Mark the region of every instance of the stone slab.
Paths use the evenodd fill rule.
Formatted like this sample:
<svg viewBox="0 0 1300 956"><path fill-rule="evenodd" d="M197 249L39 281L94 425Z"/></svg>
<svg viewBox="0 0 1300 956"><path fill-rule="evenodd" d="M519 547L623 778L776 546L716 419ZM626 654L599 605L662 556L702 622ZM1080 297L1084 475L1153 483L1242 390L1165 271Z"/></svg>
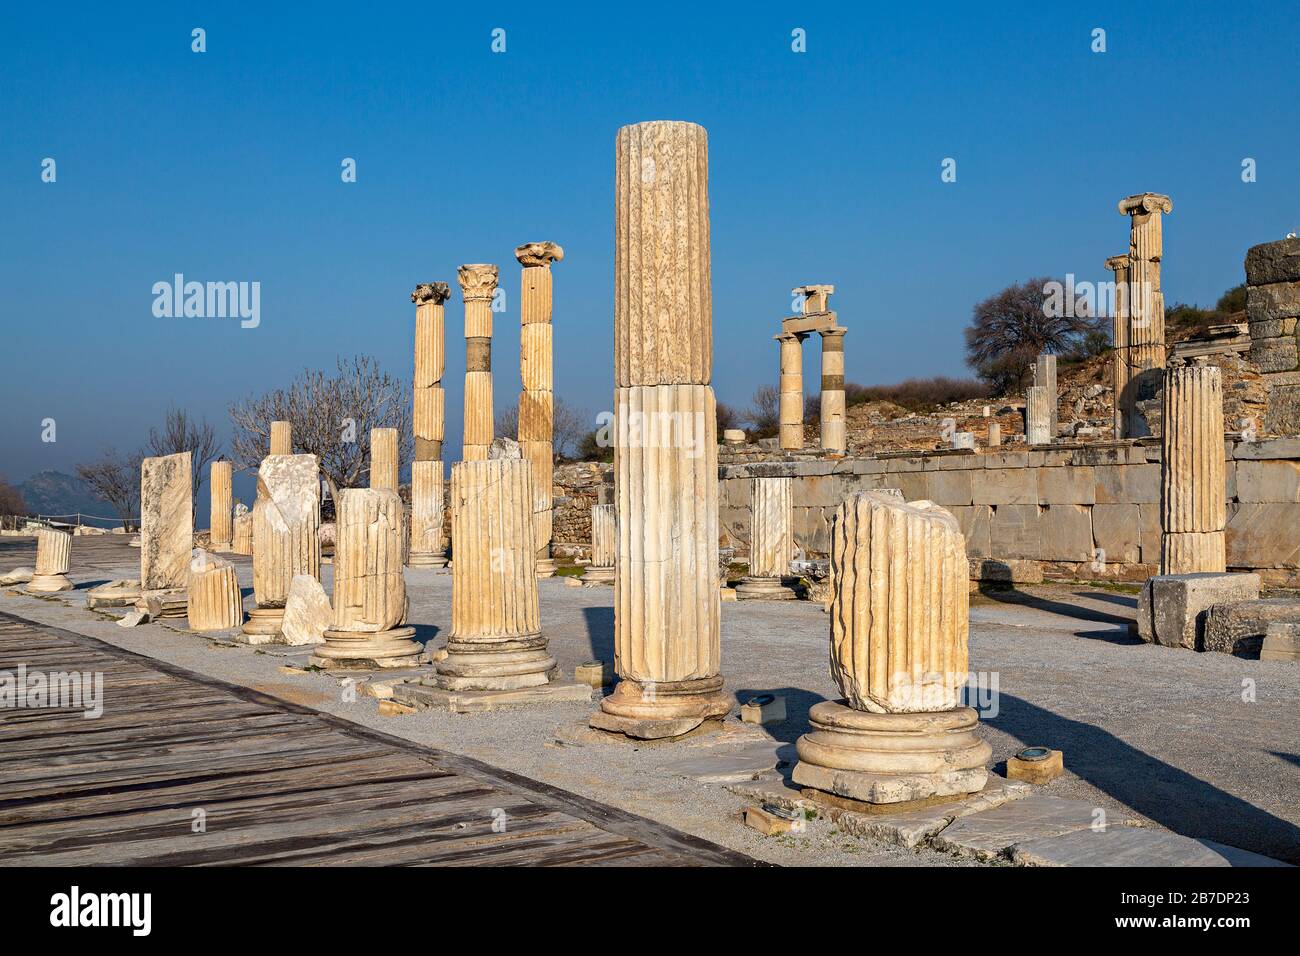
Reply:
<svg viewBox="0 0 1300 956"><path fill-rule="evenodd" d="M1281 623L1300 625L1300 600L1282 598L1217 603L1208 609L1200 650L1254 657L1259 654L1270 624Z"/></svg>
<svg viewBox="0 0 1300 956"><path fill-rule="evenodd" d="M1197 649L1203 646L1206 617L1211 606L1219 603L1258 600L1261 582L1260 575L1253 573L1198 573L1177 575L1157 575L1148 580L1139 596L1137 621L1139 636L1145 641L1171 647Z"/></svg>
<svg viewBox="0 0 1300 956"><path fill-rule="evenodd" d="M1288 661L1300 663L1300 625L1281 623L1272 623L1268 627L1261 649L1260 656L1261 661Z"/></svg>
<svg viewBox="0 0 1300 956"><path fill-rule="evenodd" d="M981 791L987 783L987 772L983 767L927 773L903 774L884 774L835 769L799 761L791 774L793 782L799 785L874 804L899 803L924 799L934 796L950 795L957 798Z"/></svg>
<svg viewBox="0 0 1300 956"><path fill-rule="evenodd" d="M932 838L931 842L936 848L962 856L987 861L1004 858L1015 845L1091 828L1098 819L1096 806L1087 802L1035 794L985 812L960 818ZM1109 826L1123 825L1123 821L1107 820Z"/></svg>
<svg viewBox="0 0 1300 956"><path fill-rule="evenodd" d="M464 690L447 691L441 688L419 684L394 684L392 700L421 709L437 709L455 713L485 713L507 708L553 704L574 701L590 702L593 690L589 685L573 682L553 682L539 686L506 690L470 691Z"/></svg>
<svg viewBox="0 0 1300 956"><path fill-rule="evenodd" d="M718 752L719 748L710 748L711 752L695 754L662 764L659 769L672 775L690 778L703 783L729 784L753 780L761 774L776 768L779 762L777 750L782 744L778 741L748 744L738 751Z"/></svg>
<svg viewBox="0 0 1300 956"><path fill-rule="evenodd" d="M1251 866L1274 867L1287 865L1270 858L1210 841L1193 839L1160 829L1142 827L1110 826L1103 830L1083 829L1058 836L1029 840L1011 847L1011 861L1023 866L1084 867L1210 867Z"/></svg>

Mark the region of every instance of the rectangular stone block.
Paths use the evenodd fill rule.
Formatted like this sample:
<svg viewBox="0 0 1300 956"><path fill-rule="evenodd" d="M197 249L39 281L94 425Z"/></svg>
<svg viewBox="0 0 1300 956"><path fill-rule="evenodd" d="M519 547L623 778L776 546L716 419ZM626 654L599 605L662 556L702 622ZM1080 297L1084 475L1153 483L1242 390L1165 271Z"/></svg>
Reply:
<svg viewBox="0 0 1300 956"><path fill-rule="evenodd" d="M1259 657L1263 661L1273 661L1280 660L1300 662L1300 625L1280 623L1273 623L1268 626Z"/></svg>
<svg viewBox="0 0 1300 956"><path fill-rule="evenodd" d="M981 506L954 506L947 509L957 518L966 543L966 554L972 558L990 556L990 546L991 506L979 505Z"/></svg>
<svg viewBox="0 0 1300 956"><path fill-rule="evenodd" d="M1244 263L1247 283L1252 286L1283 282L1291 282L1300 281L1300 238L1289 238L1251 247L1248 251Z"/></svg>
<svg viewBox="0 0 1300 956"><path fill-rule="evenodd" d="M1280 461L1240 461L1236 468L1236 499L1242 502L1300 503L1300 461L1284 460ZM1297 521L1300 521L1300 509L1297 509Z"/></svg>
<svg viewBox="0 0 1300 956"><path fill-rule="evenodd" d="M1238 460L1293 459L1300 459L1300 438L1280 438L1254 442L1239 442L1234 446L1233 455Z"/></svg>
<svg viewBox="0 0 1300 956"><path fill-rule="evenodd" d="M972 580L987 582L1006 583L1039 584L1043 582L1043 575L1041 567L1036 561L1028 560L987 558L989 559L971 559L970 564L970 575Z"/></svg>
<svg viewBox="0 0 1300 956"><path fill-rule="evenodd" d="M1265 430L1273 433L1294 434L1300 431L1300 384L1283 385L1274 382L1270 395L1264 422Z"/></svg>
<svg viewBox="0 0 1300 956"><path fill-rule="evenodd" d="M1160 503L1160 464L1133 464L1095 467L1093 471L1094 479L1094 501L1099 504Z"/></svg>
<svg viewBox="0 0 1300 956"><path fill-rule="evenodd" d="M938 471L928 475L928 493L930 499L948 509L972 505L972 471Z"/></svg>
<svg viewBox="0 0 1300 956"><path fill-rule="evenodd" d="M1273 338L1253 339L1249 353L1249 358L1262 373L1288 372L1296 369L1300 362L1300 353L1297 348L1297 339L1293 336L1281 336Z"/></svg>
<svg viewBox="0 0 1300 956"><path fill-rule="evenodd" d="M1300 509L1292 503L1241 503L1230 510L1226 531L1227 564L1233 567L1300 568Z"/></svg>
<svg viewBox="0 0 1300 956"><path fill-rule="evenodd" d="M928 475L922 472L887 473L884 484L887 486L898 488L906 501L928 499L930 495Z"/></svg>
<svg viewBox="0 0 1300 956"><path fill-rule="evenodd" d="M1039 522L1039 509L1036 504L1024 505L999 505L992 510L990 533L990 555L998 559L1025 559L1040 560L1042 556L1042 546Z"/></svg>
<svg viewBox="0 0 1300 956"><path fill-rule="evenodd" d="M1141 519L1139 506L1135 504L1097 504L1091 510L1094 547L1103 551L1102 560L1107 563L1139 563L1141 559L1140 541L1141 529Z"/></svg>
<svg viewBox="0 0 1300 956"><path fill-rule="evenodd" d="M1281 623L1300 627L1300 600L1280 598L1227 602L1213 605L1208 611L1204 631L1203 645L1198 649L1249 657L1259 656L1269 625Z"/></svg>
<svg viewBox="0 0 1300 956"><path fill-rule="evenodd" d="M1139 542L1142 564L1158 565L1160 561L1162 532L1160 506L1158 502L1139 504L1140 521Z"/></svg>
<svg viewBox="0 0 1300 956"><path fill-rule="evenodd" d="M980 456L983 466L987 469L1014 468L1025 468L1028 464L1028 452L990 452L984 455Z"/></svg>
<svg viewBox="0 0 1300 956"><path fill-rule="evenodd" d="M1037 469L1038 487L1038 498L1040 503L1053 505L1064 504L1083 504L1092 505L1095 501L1095 485L1096 481L1094 468L1087 466L1067 466L1065 467L1048 467Z"/></svg>
<svg viewBox="0 0 1300 956"><path fill-rule="evenodd" d="M996 505L1036 505L1038 501L1038 485L1036 471L1028 468L1010 469L986 469L972 473L972 503Z"/></svg>
<svg viewBox="0 0 1300 956"><path fill-rule="evenodd" d="M1300 281L1270 283L1263 285L1252 285L1247 288L1247 317L1252 326L1260 322L1300 316Z"/></svg>
<svg viewBox="0 0 1300 956"><path fill-rule="evenodd" d="M1203 646L1205 623L1209 609L1216 604L1237 601L1252 601L1258 599L1261 581L1258 574L1195 573L1180 575L1158 575L1151 578L1144 587L1139 599L1139 633L1144 639L1164 646L1197 649Z"/></svg>
<svg viewBox="0 0 1300 956"><path fill-rule="evenodd" d="M1089 506L1067 504L1063 505L1044 505L1039 507L1037 530L1040 540L1038 560L1077 562L1088 562L1094 560L1093 538Z"/></svg>
<svg viewBox="0 0 1300 956"><path fill-rule="evenodd" d="M792 511L793 534L796 548L803 550L805 554L814 553L821 555L830 554L830 511L820 508L801 507L795 506Z"/></svg>

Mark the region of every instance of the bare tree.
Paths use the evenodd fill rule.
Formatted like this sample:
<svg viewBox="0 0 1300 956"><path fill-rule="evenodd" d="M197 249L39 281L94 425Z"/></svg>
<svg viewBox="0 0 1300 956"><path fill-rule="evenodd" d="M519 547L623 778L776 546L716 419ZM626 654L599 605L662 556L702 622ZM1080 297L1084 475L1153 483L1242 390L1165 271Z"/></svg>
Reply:
<svg viewBox="0 0 1300 956"><path fill-rule="evenodd" d="M590 429L591 419L587 411L570 405L557 396L554 401L553 438L553 448L555 455L561 458L568 458L579 453L583 441Z"/></svg>
<svg viewBox="0 0 1300 956"><path fill-rule="evenodd" d="M109 503L123 520L124 527L129 531L138 530L136 520L140 502L141 464L144 454L142 449L122 456L116 449L107 449L98 460L75 466L78 477L88 485L97 497Z"/></svg>
<svg viewBox="0 0 1300 956"><path fill-rule="evenodd" d="M517 439L518 425L518 409L516 405L511 405L497 413L494 419L494 437L505 437Z"/></svg>
<svg viewBox="0 0 1300 956"><path fill-rule="evenodd" d="M162 430L151 427L149 434L149 450L156 456L164 456L189 451L191 455L193 502L192 507L196 510L198 493L202 486L208 464L218 456L220 449L213 427L204 419L196 421L183 409L172 406L168 409Z"/></svg>
<svg viewBox="0 0 1300 956"><path fill-rule="evenodd" d="M763 385L756 389L751 399L751 404L746 413L747 420L756 431L765 431L777 428L779 424L779 392L773 385Z"/></svg>
<svg viewBox="0 0 1300 956"><path fill-rule="evenodd" d="M295 449L316 455L332 500L337 503L339 489L360 486L369 473L371 428L396 427L399 438L399 461L410 461L413 452L412 419L412 396L410 384L384 373L370 356L357 356L350 359L338 358L334 374L319 370L305 370L288 386L229 406L233 426L232 457L241 468L255 470L269 451L270 422L281 419L291 423Z"/></svg>
<svg viewBox="0 0 1300 956"><path fill-rule="evenodd" d="M10 483L0 475L0 517L26 515L27 507L20 489Z"/></svg>

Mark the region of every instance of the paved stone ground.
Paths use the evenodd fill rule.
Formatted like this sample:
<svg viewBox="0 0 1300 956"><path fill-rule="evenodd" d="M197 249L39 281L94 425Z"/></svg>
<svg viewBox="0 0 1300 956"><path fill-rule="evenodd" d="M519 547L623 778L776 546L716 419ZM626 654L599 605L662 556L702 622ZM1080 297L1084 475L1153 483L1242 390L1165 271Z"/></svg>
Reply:
<svg viewBox="0 0 1300 956"><path fill-rule="evenodd" d="M1067 773L1042 792L1080 800L1114 815L1300 863L1300 666L1144 645L1127 636L1136 597L1083 586L1048 585L972 598L971 669L998 677L997 712L984 715L983 732L994 748L994 769L1023 745L1042 744L1064 750ZM838 695L827 671L827 624L821 609L805 602L744 602L723 604L723 671L739 701L761 691L785 695L789 718L760 730L731 720L727 732L658 745L609 742L583 729L590 705L575 703L480 715L425 712L403 717L380 718L373 699L343 700L337 680L322 674L284 675L279 666L306 659L304 650L231 648L154 624L127 630L82 609L84 589L111 578L138 576L138 553L119 538L75 539L72 577L79 589L51 599L0 595L0 609L41 620L416 740L456 751L666 823L774 863L842 865L971 865L980 862L927 848L910 850L846 833L816 820L804 835L764 839L737 821L744 801L719 781L704 782L687 775L702 757L753 753L758 771L767 746L778 760L775 783L788 774L810 705ZM587 659L612 659L612 590L573 588L555 577L540 582L544 628L565 674ZM438 645L450 623L450 576L415 568L407 576L418 639ZM31 538L0 538L0 570L35 562ZM239 557L240 577L251 604L251 567ZM1253 686L1253 702L1242 697Z"/></svg>

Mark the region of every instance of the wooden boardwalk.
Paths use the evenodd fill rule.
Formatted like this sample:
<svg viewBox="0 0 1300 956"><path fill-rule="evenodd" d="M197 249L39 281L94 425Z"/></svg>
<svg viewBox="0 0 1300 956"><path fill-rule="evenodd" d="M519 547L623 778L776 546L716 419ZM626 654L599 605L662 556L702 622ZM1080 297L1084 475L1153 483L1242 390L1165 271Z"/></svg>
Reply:
<svg viewBox="0 0 1300 956"><path fill-rule="evenodd" d="M96 639L0 613L0 672L102 672L104 714L87 720L79 709L0 709L0 865L407 865L646 866L757 865L750 858L645 819L472 760L419 745L114 647ZM194 832L199 818L207 831Z"/></svg>

